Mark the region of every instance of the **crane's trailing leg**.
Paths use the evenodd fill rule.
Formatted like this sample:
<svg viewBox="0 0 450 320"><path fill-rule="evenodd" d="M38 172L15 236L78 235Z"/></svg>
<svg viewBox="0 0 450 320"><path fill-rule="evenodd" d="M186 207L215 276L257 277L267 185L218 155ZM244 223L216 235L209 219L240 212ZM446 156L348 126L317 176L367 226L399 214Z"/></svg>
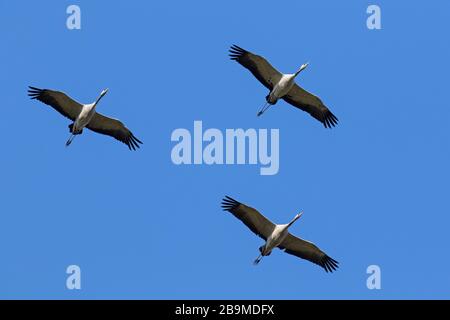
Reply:
<svg viewBox="0 0 450 320"><path fill-rule="evenodd" d="M66 147L70 145L72 142L75 136L76 135L72 133L66 143Z"/></svg>
<svg viewBox="0 0 450 320"><path fill-rule="evenodd" d="M253 264L255 265L259 264L259 263L262 259L264 255L263 255L265 247L264 245L262 246L260 246L259 249L260 253L258 257L254 260Z"/></svg>
<svg viewBox="0 0 450 320"><path fill-rule="evenodd" d="M253 263L254 265L258 265L262 258L263 257L261 253L254 261Z"/></svg>
<svg viewBox="0 0 450 320"><path fill-rule="evenodd" d="M260 116L272 105L268 102L266 102L262 109L257 113L257 116Z"/></svg>
<svg viewBox="0 0 450 320"><path fill-rule="evenodd" d="M74 123L73 123L69 125L69 129L71 133L70 137L69 138L66 143L66 147L70 145L75 137L77 135L82 133L82 131L80 131L76 132L74 129Z"/></svg>

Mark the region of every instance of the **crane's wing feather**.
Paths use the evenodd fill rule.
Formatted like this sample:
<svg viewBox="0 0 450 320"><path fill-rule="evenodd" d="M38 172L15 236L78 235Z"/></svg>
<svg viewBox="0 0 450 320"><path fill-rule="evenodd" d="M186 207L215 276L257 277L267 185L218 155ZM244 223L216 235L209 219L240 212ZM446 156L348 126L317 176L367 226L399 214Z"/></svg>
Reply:
<svg viewBox="0 0 450 320"><path fill-rule="evenodd" d="M31 99L35 99L40 101L52 107L61 114L66 117L73 121L77 118L80 113L82 109L82 105L71 98L63 92L55 91L47 89L40 89L35 87L29 86L28 93Z"/></svg>
<svg viewBox="0 0 450 320"><path fill-rule="evenodd" d="M278 71L264 58L258 55L252 53L233 44L229 50L231 59L236 61L250 71L264 86L270 90L272 90L275 84L276 84L280 81L282 74Z"/></svg>
<svg viewBox="0 0 450 320"><path fill-rule="evenodd" d="M91 130L98 133L107 135L111 136L120 141L126 144L130 150L135 150L141 146L138 145L143 143L140 140L134 136L132 132L119 120L110 118L96 112L91 120L86 127Z"/></svg>
<svg viewBox="0 0 450 320"><path fill-rule="evenodd" d="M326 128L330 128L335 126L338 121L337 117L328 109L318 97L301 88L301 87L296 84L294 84L290 91L282 98L290 104L302 110L307 112L316 119L323 123Z"/></svg>
<svg viewBox="0 0 450 320"><path fill-rule="evenodd" d="M327 255L322 251L318 247L312 243L296 237L289 233L283 241L279 246L279 248L285 250L285 252L310 261L324 268L326 272L331 272L335 271L338 267L338 262Z"/></svg>
<svg viewBox="0 0 450 320"><path fill-rule="evenodd" d="M274 229L275 225L263 215L253 208L247 206L235 200L230 197L226 196L222 201L222 207L224 211L228 211L233 214L236 218L240 219L248 228L260 237L265 240L270 236Z"/></svg>

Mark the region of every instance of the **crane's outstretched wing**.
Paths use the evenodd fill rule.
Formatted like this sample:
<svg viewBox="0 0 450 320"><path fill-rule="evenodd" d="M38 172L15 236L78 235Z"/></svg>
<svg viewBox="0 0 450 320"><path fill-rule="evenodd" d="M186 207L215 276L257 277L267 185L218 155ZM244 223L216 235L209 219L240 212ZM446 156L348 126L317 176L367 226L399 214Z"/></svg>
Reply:
<svg viewBox="0 0 450 320"><path fill-rule="evenodd" d="M69 97L65 93L57 91L46 89L40 89L35 87L29 86L28 94L32 99L36 99L52 107L61 114L66 117L73 121L77 118L80 113L82 109L82 105Z"/></svg>
<svg viewBox="0 0 450 320"><path fill-rule="evenodd" d="M229 51L231 59L236 61L250 71L264 86L270 90L272 90L275 84L276 84L280 81L282 74L273 67L267 60L260 56L254 54L239 47L240 46L232 45Z"/></svg>
<svg viewBox="0 0 450 320"><path fill-rule="evenodd" d="M326 272L332 272L338 268L338 262L327 255L322 251L318 247L312 243L301 239L296 237L289 233L283 241L279 246L279 248L285 250L285 252L310 261L324 268Z"/></svg>
<svg viewBox="0 0 450 320"><path fill-rule="evenodd" d="M265 240L270 236L276 226L269 220L256 210L241 203L235 200L230 197L226 196L222 201L222 207L224 211L228 211L241 221L252 231L260 237Z"/></svg>
<svg viewBox="0 0 450 320"><path fill-rule="evenodd" d="M330 128L335 126L338 121L337 117L326 107L318 97L306 91L296 84L290 90L283 98L283 99L290 104L302 110L307 112L316 119L323 123L326 128Z"/></svg>
<svg viewBox="0 0 450 320"><path fill-rule="evenodd" d="M134 136L132 132L119 120L110 118L96 112L91 120L86 127L91 130L98 133L107 135L111 136L120 141L126 144L130 150L135 150L141 146L138 145L143 143L140 140Z"/></svg>

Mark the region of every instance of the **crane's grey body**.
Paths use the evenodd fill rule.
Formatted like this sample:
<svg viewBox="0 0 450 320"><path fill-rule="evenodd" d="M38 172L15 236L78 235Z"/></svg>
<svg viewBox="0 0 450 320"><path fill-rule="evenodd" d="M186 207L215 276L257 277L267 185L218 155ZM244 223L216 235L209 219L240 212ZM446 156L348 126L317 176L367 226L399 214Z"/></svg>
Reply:
<svg viewBox="0 0 450 320"><path fill-rule="evenodd" d="M66 146L69 146L72 142L76 135L82 134L84 127L86 127L92 119L95 114L95 109L96 105L94 103L92 104L83 105L83 106L80 113L73 124L69 125L69 129L71 133L66 143Z"/></svg>
<svg viewBox="0 0 450 320"><path fill-rule="evenodd" d="M76 134L82 132L84 127L88 124L91 120L95 113L95 104L91 103L92 104L87 104L83 106L83 110L82 108L80 114L73 124L73 126L72 133Z"/></svg>
<svg viewBox="0 0 450 320"><path fill-rule="evenodd" d="M287 94L291 89L293 87L296 74L283 74L279 82L275 84L274 88L273 88L269 94L266 99L267 102L272 105L276 104L278 100Z"/></svg>
<svg viewBox="0 0 450 320"><path fill-rule="evenodd" d="M69 127L71 134L69 138L66 143L66 147L70 145L76 135L82 134L84 128L90 123L94 116L96 112L96 107L99 102L104 95L108 92L108 89L104 89L101 93L97 100L93 103L87 104L82 104L82 107L80 111L73 124L69 125Z"/></svg>
<svg viewBox="0 0 450 320"><path fill-rule="evenodd" d="M294 86L295 82L295 77L297 77L299 73L303 71L308 65L306 62L305 64L301 66L299 70L295 73L284 74L280 74L280 80L273 84L273 88L266 97L266 103L261 109L258 113L258 117L260 116L269 109L269 107L274 105L281 99L289 93Z"/></svg>
<svg viewBox="0 0 450 320"><path fill-rule="evenodd" d="M278 101L289 93L293 87L295 83L295 79L299 73L305 69L308 65L308 63L303 64L297 72L293 74L282 74L279 80L273 87L266 99L267 104L258 112L258 116L262 115L268 108L271 105L275 105Z"/></svg>
<svg viewBox="0 0 450 320"><path fill-rule="evenodd" d="M227 196L222 200L222 208L231 213L240 220L252 231L260 237L265 240L265 244L259 247L260 254L254 262L254 264L258 264L264 256L270 255L273 249L278 247L288 253L296 256L300 258L308 260L324 268L326 272L332 272L338 268L338 262L334 260L312 243L297 237L288 232L289 227L302 216L303 212L296 215L290 223L286 224L275 224L260 213L255 209L245 205Z"/></svg>
<svg viewBox="0 0 450 320"><path fill-rule="evenodd" d="M92 104L88 104L84 105L79 115L73 124L72 134L78 134L82 133L83 128L88 125L88 124L92 119L95 113L95 108L96 106L93 102Z"/></svg>
<svg viewBox="0 0 450 320"><path fill-rule="evenodd" d="M295 217L290 223L286 224L276 224L273 231L267 239L265 244L259 248L260 254L254 262L255 264L259 263L263 256L269 256L274 248L275 248L282 244L282 243L289 234L288 229L294 222L300 218L303 213L301 212L295 216Z"/></svg>
<svg viewBox="0 0 450 320"><path fill-rule="evenodd" d="M271 253L272 249L276 247L282 243L282 242L286 237L288 233L288 226L289 225L286 224L282 225L276 225L274 230L265 243L261 250L262 255L268 255Z"/></svg>

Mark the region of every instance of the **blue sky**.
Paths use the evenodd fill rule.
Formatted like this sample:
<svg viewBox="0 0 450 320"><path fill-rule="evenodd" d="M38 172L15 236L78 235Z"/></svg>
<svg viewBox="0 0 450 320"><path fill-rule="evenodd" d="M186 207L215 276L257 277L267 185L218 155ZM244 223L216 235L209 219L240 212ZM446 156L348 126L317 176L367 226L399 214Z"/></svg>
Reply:
<svg viewBox="0 0 450 320"><path fill-rule="evenodd" d="M448 81L450 44L446 33L450 9L449 1L418 2L400 1L283 1L274 6L273 1L127 1L114 3L103 1L1 1L0 26L4 47L1 51L2 125L0 244L2 255L0 267L0 298L128 299L185 298L269 299L350 298L449 298L450 276L445 267L450 263L448 227L450 223L448 200L449 180ZM202 120L204 128L276 128L280 130L280 172L273 176L260 176L257 166L175 166L171 160L171 132L178 128L193 129L194 120ZM291 72L308 60L310 65L297 80L304 88L320 96L340 120L338 127L328 131L312 118L281 101L261 118L255 115L267 92L250 73L227 58L228 47L234 43L268 58L280 71ZM300 209L306 212L290 231L313 242L341 263L341 269L330 275L315 265L277 251L255 268L252 263L262 242L231 215L220 210L221 197L229 195L256 208L276 222L287 223ZM104 87L111 89L99 105L98 111L121 119L145 145L136 153L112 139L87 131L66 149L69 122L45 105L27 99L27 85L62 90L82 102L92 102ZM374 2L382 9L382 31L366 29L366 7ZM82 290L67 290L65 268L74 263L82 269ZM66 29L66 9L71 3L81 6L82 30ZM381 266L381 290L366 289L366 267L373 264Z"/></svg>

